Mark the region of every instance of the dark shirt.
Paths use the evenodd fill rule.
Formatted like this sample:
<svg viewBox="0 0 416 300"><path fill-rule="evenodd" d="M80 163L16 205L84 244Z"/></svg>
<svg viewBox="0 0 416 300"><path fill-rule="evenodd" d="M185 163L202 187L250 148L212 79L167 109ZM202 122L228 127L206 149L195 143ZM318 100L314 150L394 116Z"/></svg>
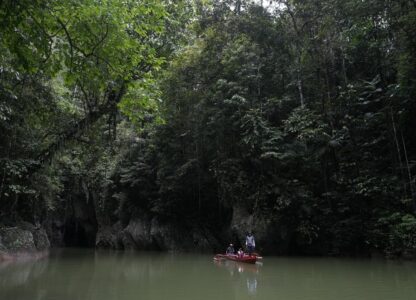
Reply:
<svg viewBox="0 0 416 300"><path fill-rule="evenodd" d="M231 246L229 246L226 251L226 254L234 254L235 252L234 248Z"/></svg>

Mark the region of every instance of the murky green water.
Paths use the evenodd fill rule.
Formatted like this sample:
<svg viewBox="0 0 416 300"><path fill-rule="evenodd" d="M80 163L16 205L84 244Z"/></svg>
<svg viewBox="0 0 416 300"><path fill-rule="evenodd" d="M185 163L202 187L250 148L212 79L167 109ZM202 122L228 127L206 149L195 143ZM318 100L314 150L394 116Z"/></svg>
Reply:
<svg viewBox="0 0 416 300"><path fill-rule="evenodd" d="M416 263L408 262L319 258L287 258L269 257L265 258L262 266L242 264L231 262L218 264L214 263L211 255L129 253L119 252L96 252L89 250L67 250L52 254L49 258L34 262L7 264L0 264L0 300L111 300L129 300L133 299L156 300L166 299L171 300L268 299L295 300L358 299L373 300L416 299Z"/></svg>

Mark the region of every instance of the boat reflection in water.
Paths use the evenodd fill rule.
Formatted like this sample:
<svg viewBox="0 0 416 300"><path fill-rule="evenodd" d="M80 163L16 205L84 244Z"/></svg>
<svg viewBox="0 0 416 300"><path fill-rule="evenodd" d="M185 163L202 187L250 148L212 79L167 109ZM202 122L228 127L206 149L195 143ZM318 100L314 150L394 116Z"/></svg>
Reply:
<svg viewBox="0 0 416 300"><path fill-rule="evenodd" d="M214 260L214 264L221 268L227 270L233 278L238 278L240 283L245 283L248 293L252 295L256 294L257 288L258 283L257 278L260 272L261 267L261 263L252 264L248 264L229 260Z"/></svg>

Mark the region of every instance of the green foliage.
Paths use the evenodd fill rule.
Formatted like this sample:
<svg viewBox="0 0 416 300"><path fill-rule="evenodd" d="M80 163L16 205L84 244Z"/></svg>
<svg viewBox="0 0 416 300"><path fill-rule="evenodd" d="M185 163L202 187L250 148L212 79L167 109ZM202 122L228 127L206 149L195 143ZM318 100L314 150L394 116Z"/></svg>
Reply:
<svg viewBox="0 0 416 300"><path fill-rule="evenodd" d="M416 225L416 219L414 215L410 214L404 214L396 212L377 220L377 226L375 231L375 235L378 239L376 240L377 246L383 246L385 252L391 256L400 256L407 253L405 252L414 252L416 248L416 237L415 233Z"/></svg>
<svg viewBox="0 0 416 300"><path fill-rule="evenodd" d="M145 78L132 84L133 85L126 94L123 99L118 105L120 110L140 131L143 128L145 124L161 124L163 121L159 112L159 104L161 101L161 95L157 81L146 76Z"/></svg>
<svg viewBox="0 0 416 300"><path fill-rule="evenodd" d="M293 135L300 141L307 143L313 141L317 141L330 138L330 136L326 133L328 130L328 124L323 123L319 115L312 111L304 107L301 107L294 109L287 119L284 122L286 134Z"/></svg>
<svg viewBox="0 0 416 300"><path fill-rule="evenodd" d="M161 108L165 122L152 130L146 145L146 157L142 163L152 172L129 170L129 181L142 181L150 172L155 180L147 192L152 194L151 198L139 200L156 213L179 217L184 216L199 223L227 226L231 220L231 210L243 209L267 223L270 231L278 232L269 242L280 252L350 254L369 253L375 248L386 252L400 248L402 252L414 250L410 235L411 222L394 221L382 232L380 220L385 213L414 216L413 167L415 141L409 130L414 121L407 113L415 108L408 100L410 83L403 87L398 84L406 70L401 62L414 56L406 47L413 47L411 40L397 24L397 14L402 23L412 24L411 12L396 4L386 8L379 0L370 5L362 1L326 1L281 1L280 9L272 14L246 1L238 10L236 2L219 1L210 6L198 6L199 20L192 25L195 35L170 64L161 82ZM379 243L382 239L393 240L388 243Z"/></svg>
<svg viewBox="0 0 416 300"><path fill-rule="evenodd" d="M18 219L19 214L30 220L42 217L43 209L50 210L62 205L61 193L71 185L78 186L75 179L84 177L84 183L92 189L101 189L104 183L109 184L110 171L116 163L111 151L124 152L125 146L115 137L115 127L123 118L118 112L117 107L139 128L143 125L143 118L151 118L160 121L156 98L158 94L153 72L157 72L173 50L174 44L166 34L166 26L175 23L175 28L180 29L182 20L175 20L174 15L182 15L186 5L179 1L177 10L169 1L65 1L6 1L0 3L1 34L0 49L0 149L0 209L3 217L9 215ZM169 47L163 44L169 40Z"/></svg>
<svg viewBox="0 0 416 300"><path fill-rule="evenodd" d="M3 217L11 213L40 218L44 211L58 210L67 200L65 191L71 190L74 195L93 200L101 224L127 224L132 215L142 210L168 218L209 226L220 232L232 222L233 212L247 211L255 222L267 224L269 250L278 253L339 254L363 254L376 250L395 255L409 254L416 250L414 234L416 201L415 171L416 85L415 81L416 41L414 30L416 11L413 1L360 1L356 0L278 1L278 10L269 11L250 1L126 1L106 0L34 1L1 1L0 8L0 164L0 207Z"/></svg>

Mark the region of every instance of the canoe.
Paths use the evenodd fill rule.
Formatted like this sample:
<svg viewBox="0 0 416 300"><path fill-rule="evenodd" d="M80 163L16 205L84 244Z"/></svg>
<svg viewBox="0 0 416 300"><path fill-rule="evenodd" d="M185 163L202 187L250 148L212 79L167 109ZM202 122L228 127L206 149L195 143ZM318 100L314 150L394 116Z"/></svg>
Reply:
<svg viewBox="0 0 416 300"><path fill-rule="evenodd" d="M246 263L253 264L255 264L257 260L257 257L255 256L247 255L241 256L230 254L216 254L214 258L214 260L228 260Z"/></svg>

